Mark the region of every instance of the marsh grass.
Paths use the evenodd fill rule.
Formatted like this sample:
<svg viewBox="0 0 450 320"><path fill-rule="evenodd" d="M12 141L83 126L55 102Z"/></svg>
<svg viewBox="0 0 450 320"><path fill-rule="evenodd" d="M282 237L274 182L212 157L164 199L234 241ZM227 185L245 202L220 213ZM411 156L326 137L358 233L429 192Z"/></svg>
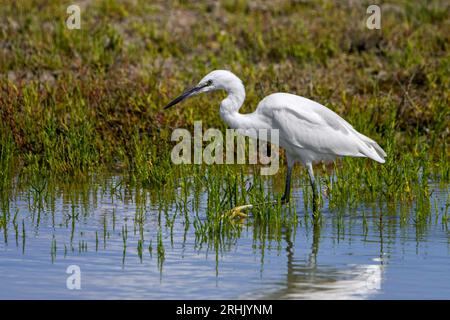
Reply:
<svg viewBox="0 0 450 320"><path fill-rule="evenodd" d="M162 113L161 108L168 100L213 68L230 68L243 78L247 88L247 101L242 111L252 111L262 97L274 91L289 91L312 98L339 112L359 130L381 142L384 148L388 142L385 127L390 124L391 114L395 112L395 134L392 138L401 149L393 149L395 156L414 152L416 133L421 141L420 146L429 148L431 162L437 167L432 170L448 180L448 103L449 67L446 3L440 1L412 3L398 0L383 12L383 29L372 31L364 29L365 5L324 1L301 3L280 0L272 3L243 1L202 2L195 4L176 1L103 1L87 1L83 6L83 28L72 32L64 26L65 6L56 2L43 5L33 1L21 1L20 5L8 1L2 5L0 40L3 44L0 53L1 92L1 181L11 180L12 162L17 173L29 166L58 175L74 175L114 168L131 172L134 179L155 187L165 184L170 178L172 166L167 155L172 145L169 141L171 130L176 127L189 127L201 112L201 119L211 127L226 128L217 115L217 106L210 103L224 94L215 94L213 100L203 96L187 102L176 111ZM349 23L361 20L361 24Z"/></svg>
<svg viewBox="0 0 450 320"><path fill-rule="evenodd" d="M184 242L194 240L196 250L213 251L217 256L217 273L220 268L220 256L231 249L244 232L251 232L255 250L260 255L263 264L266 250L280 250L282 242L295 236L298 226L302 224L306 227L326 223L320 215L316 220L309 214L310 210L295 207L298 201L286 206L272 203L278 177L264 177L254 173L255 167L223 165L192 169L196 174L186 177L185 167L178 187L172 195L146 188L139 184L131 184L128 176L96 177L102 186L95 188L96 180L82 180L61 186L59 180L49 181L41 187L52 191L53 197L43 196L46 192L27 184L12 200L8 211L2 208L2 218L4 242L8 243L9 238L14 237L18 246L19 222L22 218L22 249L25 253L26 239L35 236L33 230L37 230L42 221L53 226L53 230L66 229L67 237L58 232L53 235L50 245L51 262L69 253L82 255L94 250L99 254L108 250L107 242L122 242L122 263L125 268L129 256L136 255L141 263L148 259L153 260L162 274L167 251L181 244L173 242L174 234L182 230ZM383 227L394 217L399 216L399 224L407 226L412 223L416 225L419 238L430 224L440 224L447 229L450 202L447 189L447 200L437 207L437 198L432 196L428 173L423 169L418 172L412 168L417 186L412 185L411 195L404 196L394 188L392 193L380 193L365 185L355 188L347 179L356 179L342 175L338 164L331 172L326 167L320 174L320 179L333 181L329 196L324 198L333 214L330 218L338 233L338 237L351 227L352 220L348 216L363 220L363 232L373 225ZM241 222L223 218L223 213L241 203L252 203L257 205L246 220ZM309 187L308 177L297 168L296 172L301 178L296 182L304 186L303 191ZM22 215L16 203L17 199L26 199L28 215ZM346 198L339 194L344 189L356 194ZM99 203L114 207L103 212ZM357 169L358 161L344 165ZM306 196L304 207L310 206L311 198ZM277 174L283 183L284 171ZM383 181L380 188L388 188Z"/></svg>

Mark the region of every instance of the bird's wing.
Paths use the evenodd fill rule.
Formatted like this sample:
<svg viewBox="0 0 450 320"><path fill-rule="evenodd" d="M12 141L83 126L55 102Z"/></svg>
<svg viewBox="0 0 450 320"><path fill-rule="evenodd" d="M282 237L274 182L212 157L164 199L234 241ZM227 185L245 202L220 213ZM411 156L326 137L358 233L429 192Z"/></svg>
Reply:
<svg viewBox="0 0 450 320"><path fill-rule="evenodd" d="M384 153L380 147L372 140L359 133L346 121L329 109L311 100L291 94L277 93L269 96L262 100L257 109L261 114L272 121L272 127L280 130L280 140L294 148L299 148L309 150L320 153L341 156L366 156L378 161L383 162L381 153L377 152L377 147Z"/></svg>

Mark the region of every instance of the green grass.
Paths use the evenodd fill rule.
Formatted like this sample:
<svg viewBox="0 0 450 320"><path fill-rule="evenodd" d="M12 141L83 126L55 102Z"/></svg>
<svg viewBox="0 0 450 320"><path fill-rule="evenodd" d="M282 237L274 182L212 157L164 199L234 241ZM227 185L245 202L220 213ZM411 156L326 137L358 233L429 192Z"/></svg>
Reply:
<svg viewBox="0 0 450 320"><path fill-rule="evenodd" d="M417 136L431 152L430 161L439 164L448 157L449 69L448 7L442 2L419 2L397 1L382 13L382 30L367 30L364 26L366 5L362 4L349 5L330 1L305 2L275 1L270 3L243 1L221 1L218 5L208 2L194 4L183 1L108 1L85 1L82 7L82 30L70 30L65 27L65 4L47 1L21 1L20 5L7 1L2 3L0 40L4 43L0 52L1 92L2 181L9 175L8 159L13 159L21 168L36 164L58 174L76 174L117 167L132 171L137 178L157 185L164 184L168 178L147 164L170 170L164 154L170 148L169 135L173 127L188 127L200 117L210 127L226 128L216 113L221 94L193 99L174 111L162 112L161 107L185 87L197 81L207 72L216 68L229 68L244 79L248 95L243 111L252 111L262 97L276 90L288 91L312 98L334 109L366 134L373 137L386 148L387 130L392 112L396 113L394 139L402 148L394 150L394 156L413 151Z"/></svg>

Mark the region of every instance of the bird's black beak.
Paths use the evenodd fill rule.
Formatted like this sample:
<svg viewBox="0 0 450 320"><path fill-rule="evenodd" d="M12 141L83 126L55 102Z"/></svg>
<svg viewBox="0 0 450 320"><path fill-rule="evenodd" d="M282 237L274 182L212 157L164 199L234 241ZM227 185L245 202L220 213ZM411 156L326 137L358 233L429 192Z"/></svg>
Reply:
<svg viewBox="0 0 450 320"><path fill-rule="evenodd" d="M178 97L173 100L167 105L163 108L166 109L167 109L171 107L185 99L193 94L198 91L207 86L209 84L205 84L203 85L197 86L193 88L186 91Z"/></svg>

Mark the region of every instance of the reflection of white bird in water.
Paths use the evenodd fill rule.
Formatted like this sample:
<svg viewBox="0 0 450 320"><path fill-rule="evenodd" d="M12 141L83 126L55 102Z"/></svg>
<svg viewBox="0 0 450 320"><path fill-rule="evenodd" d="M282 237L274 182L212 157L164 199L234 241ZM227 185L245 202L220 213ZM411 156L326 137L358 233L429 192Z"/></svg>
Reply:
<svg viewBox="0 0 450 320"><path fill-rule="evenodd" d="M264 98L253 113L245 114L240 114L239 110L245 100L245 90L241 80L230 71L222 70L215 70L207 75L194 87L187 91L167 105L166 109L195 94L217 90L226 90L229 96L220 103L220 114L223 120L233 129L241 129L241 132L263 129L279 129L279 145L285 149L288 168L284 194L282 198L283 203L289 202L290 196L290 185L292 170L295 162L300 162L307 168L313 190L314 199L318 199L312 164L317 162L324 161L331 161L340 156L367 157L381 163L385 162L384 158L386 154L376 142L356 131L348 122L332 111L321 104L300 96L286 93L274 93Z"/></svg>
<svg viewBox="0 0 450 320"><path fill-rule="evenodd" d="M311 299L315 300L320 299L330 300L367 299L379 293L381 289L384 278L384 268L383 261L379 258L374 258L369 264L350 265L345 268L335 268L331 266L314 266L314 268L308 267L295 266L294 274L289 275L287 287L264 298L273 299Z"/></svg>
<svg viewBox="0 0 450 320"><path fill-rule="evenodd" d="M294 252L294 244L288 234L285 235L287 258L287 264L286 283L279 289L262 297L265 299L325 299L329 300L342 299L368 299L379 293L380 293L384 279L385 258L383 252L382 234L380 237L380 256L376 258L372 258L364 264L355 264L341 265L329 264L322 262L318 263L319 249L319 245L321 238L321 225L315 220L312 231L313 235L312 242L311 251L307 258L295 257ZM284 282L277 282L278 285Z"/></svg>

